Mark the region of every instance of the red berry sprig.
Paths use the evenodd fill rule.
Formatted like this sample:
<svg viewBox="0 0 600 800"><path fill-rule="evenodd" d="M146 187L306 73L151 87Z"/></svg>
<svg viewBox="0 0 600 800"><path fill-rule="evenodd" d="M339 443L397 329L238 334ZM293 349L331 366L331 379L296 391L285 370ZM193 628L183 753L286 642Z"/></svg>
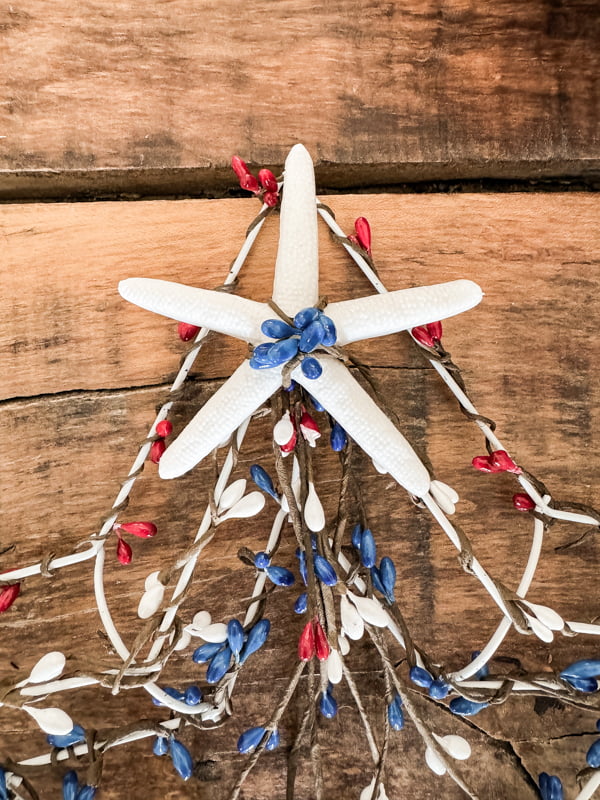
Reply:
<svg viewBox="0 0 600 800"><path fill-rule="evenodd" d="M150 538L155 536L157 532L157 528L154 523L145 521L140 522L120 523L115 524L113 527L116 531L122 531L131 535L133 535L139 538Z"/></svg>
<svg viewBox="0 0 600 800"><path fill-rule="evenodd" d="M166 449L164 438L172 433L173 428L172 423L168 420L163 420L156 425L156 433L159 438L152 443L149 454L150 460L154 463L158 464L162 456Z"/></svg>
<svg viewBox="0 0 600 800"><path fill-rule="evenodd" d="M154 523L145 521L122 523L114 523L113 529L118 538L116 552L117 558L121 564L126 565L131 563L133 556L133 552L131 547L123 538L122 534L126 533L137 537L146 539L155 536L157 532L157 528Z"/></svg>
<svg viewBox="0 0 600 800"><path fill-rule="evenodd" d="M303 437L310 445L314 447L316 441L321 435L319 427L314 418L303 408L300 423L300 431Z"/></svg>
<svg viewBox="0 0 600 800"><path fill-rule="evenodd" d="M323 661L327 659L330 653L330 649L328 641L324 631L319 621L315 619L314 621L315 635L315 652L318 660Z"/></svg>
<svg viewBox="0 0 600 800"><path fill-rule="evenodd" d="M472 459L472 463L473 467L481 472L490 473L510 472L514 474L521 474L522 470L512 459L505 450L497 450L486 456L478 456Z"/></svg>
<svg viewBox="0 0 600 800"><path fill-rule="evenodd" d="M200 327L191 324L180 322L178 325L178 336L184 343L196 338L200 330Z"/></svg>
<svg viewBox="0 0 600 800"><path fill-rule="evenodd" d="M354 232L347 237L351 242L364 250L370 258L372 257L371 248L371 230L368 220L364 217L360 217L355 220L354 227Z"/></svg>
<svg viewBox="0 0 600 800"><path fill-rule="evenodd" d="M316 655L319 660L323 661L327 659L330 653L330 647L324 630L316 617L306 624L301 634L298 645L298 656L301 661L310 661Z"/></svg>
<svg viewBox="0 0 600 800"><path fill-rule="evenodd" d="M261 169L258 174L258 179L252 174L244 161L238 156L233 156L231 165L239 180L240 187L245 190L251 192L262 199L265 204L270 207L275 207L279 201L279 189L275 175L269 170L265 168Z"/></svg>
<svg viewBox="0 0 600 800"><path fill-rule="evenodd" d="M423 326L414 327L411 331L412 336L421 344L430 348L434 348L441 342L442 334L442 322L436 321Z"/></svg>
<svg viewBox="0 0 600 800"><path fill-rule="evenodd" d="M116 551L117 557L119 561L122 565L127 565L131 563L133 555L133 552L131 547L125 540L118 536L118 539Z"/></svg>
<svg viewBox="0 0 600 800"><path fill-rule="evenodd" d="M16 583L14 584L6 585L0 589L0 613L7 611L13 604L17 598L20 592L20 583Z"/></svg>
<svg viewBox="0 0 600 800"><path fill-rule="evenodd" d="M527 495L523 493L520 493L513 495L512 502L515 509L525 512L534 510L536 505L532 499Z"/></svg>
<svg viewBox="0 0 600 800"><path fill-rule="evenodd" d="M307 622L300 636L298 644L298 656L301 661L310 661L315 654L315 634L312 620Z"/></svg>

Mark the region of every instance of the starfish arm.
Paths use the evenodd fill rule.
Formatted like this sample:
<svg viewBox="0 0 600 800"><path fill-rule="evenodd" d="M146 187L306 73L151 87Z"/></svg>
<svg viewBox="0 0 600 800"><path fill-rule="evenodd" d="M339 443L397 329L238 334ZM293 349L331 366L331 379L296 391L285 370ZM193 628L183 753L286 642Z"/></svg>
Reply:
<svg viewBox="0 0 600 800"><path fill-rule="evenodd" d="M314 171L312 161L306 149L301 145L294 145L285 162L283 195L280 218L280 237L276 262L273 292L273 300L286 313L293 317L296 312L306 307L314 306L318 300L318 234Z"/></svg>
<svg viewBox="0 0 600 800"><path fill-rule="evenodd" d="M270 309L266 305L239 296L217 291L191 287L176 283L162 280L142 278L130 278L119 282L119 292L123 298L145 309L179 321L202 327L232 336L254 344L264 340L260 330L261 323L269 315Z"/></svg>
<svg viewBox="0 0 600 800"><path fill-rule="evenodd" d="M337 344L343 345L355 341L386 335L443 319L463 312L477 305L483 297L483 292L477 284L469 280L457 280L430 286L411 288L329 304L325 312L335 323L337 334Z"/></svg>
<svg viewBox="0 0 600 800"><path fill-rule="evenodd" d="M231 376L203 406L172 444L166 450L159 461L159 475L166 479L178 477L191 469L222 443L281 386L281 369L255 370L250 367L248 361L244 361Z"/></svg>
<svg viewBox="0 0 600 800"><path fill-rule="evenodd" d="M411 494L421 498L427 493L431 480L427 470L414 451L409 443L340 361L323 355L318 359L324 371L318 379L306 379L299 367L294 370L291 377L304 386L346 431L359 446Z"/></svg>

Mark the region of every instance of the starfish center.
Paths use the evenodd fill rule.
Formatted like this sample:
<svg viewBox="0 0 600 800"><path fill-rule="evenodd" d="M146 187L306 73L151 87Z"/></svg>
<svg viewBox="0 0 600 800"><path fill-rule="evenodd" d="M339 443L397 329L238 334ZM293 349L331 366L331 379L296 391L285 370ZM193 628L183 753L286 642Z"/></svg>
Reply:
<svg viewBox="0 0 600 800"><path fill-rule="evenodd" d="M335 345L337 338L336 328L332 320L320 308L313 306L302 309L296 314L290 324L282 319L266 319L261 326L261 333L275 341L261 343L254 348L250 363L251 368L259 370L270 369L285 364L294 359L299 359L303 374L310 379L315 379L321 376L322 368L317 359L309 355L321 346L328 347Z"/></svg>

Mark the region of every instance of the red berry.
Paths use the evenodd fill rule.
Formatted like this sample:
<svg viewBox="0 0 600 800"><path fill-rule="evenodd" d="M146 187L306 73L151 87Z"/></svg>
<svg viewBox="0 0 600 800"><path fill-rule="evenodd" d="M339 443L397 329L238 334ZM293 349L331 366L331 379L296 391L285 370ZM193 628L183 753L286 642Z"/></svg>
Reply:
<svg viewBox="0 0 600 800"><path fill-rule="evenodd" d="M315 654L316 643L315 645L315 634L312 620L305 624L305 626L301 634L298 645L298 656L301 661L310 661Z"/></svg>
<svg viewBox="0 0 600 800"><path fill-rule="evenodd" d="M315 619L314 623L315 635L315 649L317 657L320 661L326 660L331 652L327 638L319 621Z"/></svg>
<svg viewBox="0 0 600 800"><path fill-rule="evenodd" d="M427 347L433 348L435 345L434 339L430 333L425 326L420 326L412 328L411 332L414 338L421 344Z"/></svg>
<svg viewBox="0 0 600 800"><path fill-rule="evenodd" d="M173 428L172 423L168 420L163 420L156 425L156 434L161 437L169 436L172 432Z"/></svg>
<svg viewBox="0 0 600 800"><path fill-rule="evenodd" d="M278 189L277 181L275 176L270 170L262 168L258 174L258 178L263 188L268 192L277 193Z"/></svg>
<svg viewBox="0 0 600 800"><path fill-rule="evenodd" d="M297 435L295 429L293 434L289 441L285 444L280 446L281 451L284 453L289 453L293 451L295 447L297 440Z"/></svg>
<svg viewBox="0 0 600 800"><path fill-rule="evenodd" d="M150 538L156 535L157 531L157 527L154 523L145 521L133 522L116 525L116 528L139 538Z"/></svg>
<svg viewBox="0 0 600 800"><path fill-rule="evenodd" d="M269 207L275 207L278 202L278 193L274 192L266 191L263 196L263 202Z"/></svg>
<svg viewBox="0 0 600 800"><path fill-rule="evenodd" d="M236 174L239 179L241 179L250 172L245 162L238 156L233 156L231 161L231 165L233 170Z"/></svg>
<svg viewBox="0 0 600 800"><path fill-rule="evenodd" d="M478 456L472 459L472 466L476 469L483 472L490 473L496 472L498 471L493 464L490 456Z"/></svg>
<svg viewBox="0 0 600 800"><path fill-rule="evenodd" d="M252 174L248 173L240 178L239 182L242 189L255 193L258 193L259 189L259 184L257 179Z"/></svg>
<svg viewBox="0 0 600 800"><path fill-rule="evenodd" d="M0 614L10 608L20 593L20 583L17 583L5 586L0 589Z"/></svg>
<svg viewBox="0 0 600 800"><path fill-rule="evenodd" d="M491 458L493 466L496 467L497 471L507 471L516 474L521 474L522 470L511 458L505 450L498 450L491 453Z"/></svg>
<svg viewBox="0 0 600 800"><path fill-rule="evenodd" d="M471 464L480 471L491 473L498 473L507 471L516 474L521 474L522 470L510 457L506 451L502 450L498 450L487 456L478 456L473 459Z"/></svg>
<svg viewBox="0 0 600 800"><path fill-rule="evenodd" d="M319 429L318 425L312 416L304 409L301 416L300 424L301 428L305 428L319 433Z"/></svg>
<svg viewBox="0 0 600 800"><path fill-rule="evenodd" d="M514 508L520 511L530 511L535 508L535 504L533 500L527 495L522 493L513 495L512 501Z"/></svg>
<svg viewBox="0 0 600 800"><path fill-rule="evenodd" d="M360 246L371 256L371 233L370 226L367 219L363 217L356 218L355 225L356 237Z"/></svg>
<svg viewBox="0 0 600 800"><path fill-rule="evenodd" d="M200 331L200 327L185 323L182 322L178 324L178 334L180 339L185 342L189 341L195 338Z"/></svg>
<svg viewBox="0 0 600 800"><path fill-rule="evenodd" d="M133 554L132 549L129 544L119 537L116 551L119 562L124 565L127 565L131 563Z"/></svg>
<svg viewBox="0 0 600 800"><path fill-rule="evenodd" d="M153 442L150 449L150 460L154 463L158 464L162 456L166 449L166 445L163 439L158 440Z"/></svg>
<svg viewBox="0 0 600 800"><path fill-rule="evenodd" d="M439 321L435 321L437 322L428 323L426 327L428 332L434 341L435 342L439 342L442 337L442 323Z"/></svg>

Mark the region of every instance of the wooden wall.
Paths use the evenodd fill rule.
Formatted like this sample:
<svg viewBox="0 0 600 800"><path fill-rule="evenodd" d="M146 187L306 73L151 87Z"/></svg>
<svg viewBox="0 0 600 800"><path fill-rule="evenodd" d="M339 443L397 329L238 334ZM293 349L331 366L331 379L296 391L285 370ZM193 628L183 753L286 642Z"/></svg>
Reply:
<svg viewBox="0 0 600 800"><path fill-rule="evenodd" d="M358 215L369 217L374 233L374 256L382 278L391 289L468 277L480 283L486 295L480 307L444 324L444 342L462 368L480 412L496 419L500 437L523 465L543 479L558 498L598 505L598 452L599 202L593 190L599 174L598 102L599 14L594 0L483 4L451 2L248 2L175 0L156 3L24 0L0 6L0 200L0 270L1 544L15 549L2 557L2 569L33 562L44 552L66 553L98 527L177 369L183 350L173 323L125 304L115 290L119 279L135 275L170 279L209 288L221 283L259 203L239 195L227 162L235 152L252 164L280 168L289 146L302 140L315 158L319 188L347 232ZM483 476L469 466L484 444L408 336L358 344L352 351L371 366L414 445L427 451L439 477L461 492L460 519L485 567L514 587L527 554L532 525L510 506L514 485L509 476ZM449 668L460 666L494 629L499 616L475 581L462 574L451 547L399 491L364 461L364 489L381 551L396 558L403 606L420 643ZM226 798L242 760L234 748L240 731L268 717L289 675L301 622L291 611L295 593L282 593L270 642L240 684L235 720L212 734L187 731L198 760L195 776L185 785L143 742L107 755L101 798ZM593 715L534 700L516 700L463 723L437 709L440 730L466 730L475 752L465 770L483 800L534 798L533 781L541 770L562 775L570 799L595 727ZM24 676L41 653L57 648L74 658L112 658L99 631L88 564L27 582L14 607L0 618L0 678ZM146 574L169 560L188 542L204 509L211 472L205 467L175 482L161 482L150 464L132 497L131 513L160 525L155 540L135 543L132 565L108 564L111 605L127 642L139 625L134 612ZM531 596L571 619L590 621L598 617L598 540L592 535L577 549L554 551L581 531L561 523L550 529ZM271 520L267 510L251 524L227 523L208 552L184 607L189 614L206 607L217 620L237 616L252 576L236 557L239 545L260 548ZM322 727L321 742L328 763L327 800L358 797L369 766L351 699L341 691L339 716ZM420 740L410 726L393 741L387 790L390 798L462 798L447 778L436 778L424 767ZM118 698L92 689L60 699L79 724L98 728L161 714L138 689ZM177 430L238 363L245 347L217 335L208 342L173 421ZM560 637L552 646L513 635L502 649L530 670L547 670L599 652L594 639ZM365 279L321 229L322 286L332 300L370 292ZM269 220L241 277L239 293L261 300L269 296L277 238L277 219ZM27 757L44 751L44 738L25 715L1 709L0 756ZM285 754L294 714L283 726L284 747L264 759L245 789L246 800L283 798ZM367 647L354 648L351 665L370 708L382 693L381 677ZM269 467L266 424L257 422L240 457L239 477L257 460ZM323 447L318 454L329 517L337 485L335 462ZM200 679L201 671L186 657L169 667L168 680L175 685ZM309 764L303 761L298 798L311 799ZM60 796L54 777L39 781L42 799Z"/></svg>

